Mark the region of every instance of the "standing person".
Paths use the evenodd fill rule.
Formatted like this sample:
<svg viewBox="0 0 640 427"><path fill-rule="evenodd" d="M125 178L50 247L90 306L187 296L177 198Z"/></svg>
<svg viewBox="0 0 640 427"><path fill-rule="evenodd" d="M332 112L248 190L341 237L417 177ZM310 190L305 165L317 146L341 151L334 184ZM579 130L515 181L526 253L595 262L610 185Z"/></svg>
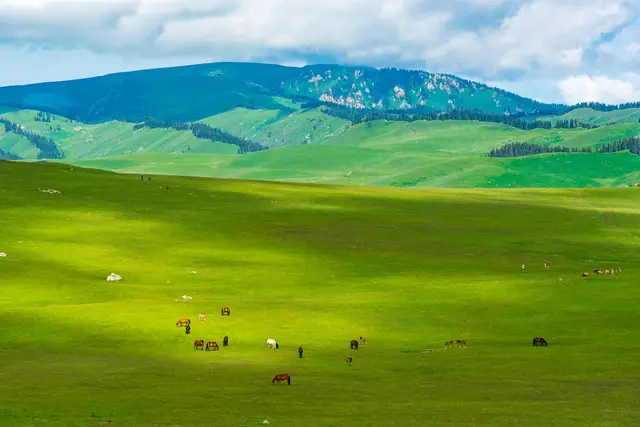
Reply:
<svg viewBox="0 0 640 427"><path fill-rule="evenodd" d="M188 334L186 335L190 334L191 327L189 326L191 325L187 325L185 328L185 334Z"/></svg>
<svg viewBox="0 0 640 427"><path fill-rule="evenodd" d="M298 350L299 356L299 358L303 358L303 350L302 346L299 346Z"/></svg>
<svg viewBox="0 0 640 427"><path fill-rule="evenodd" d="M522 268L521 266L522 269L522 272L525 272L525 264L522 264Z"/></svg>

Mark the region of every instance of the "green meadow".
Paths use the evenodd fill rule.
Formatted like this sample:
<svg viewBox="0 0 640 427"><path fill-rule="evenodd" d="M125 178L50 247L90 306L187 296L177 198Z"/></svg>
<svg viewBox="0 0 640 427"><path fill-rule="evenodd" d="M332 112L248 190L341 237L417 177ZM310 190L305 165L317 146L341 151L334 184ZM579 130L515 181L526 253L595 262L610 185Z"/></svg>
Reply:
<svg viewBox="0 0 640 427"><path fill-rule="evenodd" d="M636 189L434 190L319 185L161 176L143 182L140 177L57 164L0 162L0 251L8 255L0 258L0 425L13 427L162 426L254 426L268 420L272 426L589 426L626 427L640 424L640 332L637 313L640 254L640 191ZM221 341L228 334L230 345L217 352L193 351L193 339ZM619 275L582 278L581 272L621 266ZM174 324L182 315L192 318L191 336ZM278 373L290 373L292 384L271 385L271 378ZM442 349L445 340L466 339L467 348ZM363 335L369 340L358 350L349 350L349 341ZM540 335L549 342L549 347L532 347L531 340ZM265 349L266 338L277 339L280 350ZM125 277L121 283L104 280L112 271ZM221 306L232 309L229 317L219 316ZM207 321L198 322L198 312L207 312ZM298 359L297 346L304 346L304 358ZM182 295L193 296L190 302L175 300ZM57 195L40 191L55 188ZM352 367L343 362L353 356Z"/></svg>
<svg viewBox="0 0 640 427"><path fill-rule="evenodd" d="M579 129L561 129L525 131L504 125L469 121L421 122L399 122L377 121L354 126L318 143L277 146L265 151L241 155L229 155L146 153L88 159L64 160L77 165L129 173L149 173L227 178L406 187L457 188L567 188L616 187L640 183L640 156L625 152L608 154L590 153L572 153L552 154L514 158L489 158L486 153L509 142L521 142L572 147L597 147L620 138L640 134L640 125L624 123L591 130Z"/></svg>

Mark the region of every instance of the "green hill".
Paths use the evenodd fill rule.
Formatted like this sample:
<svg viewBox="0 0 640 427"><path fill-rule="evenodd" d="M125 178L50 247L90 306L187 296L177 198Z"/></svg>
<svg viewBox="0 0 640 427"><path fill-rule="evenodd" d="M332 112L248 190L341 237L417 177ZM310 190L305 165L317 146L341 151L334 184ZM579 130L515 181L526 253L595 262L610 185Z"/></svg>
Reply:
<svg viewBox="0 0 640 427"><path fill-rule="evenodd" d="M595 129L540 129L524 131L503 125L468 121L426 122L392 122L378 121L353 126L338 135L319 143L279 147L266 151L244 155L190 155L138 154L98 159L70 160L73 164L130 173L150 173L214 177L371 185L420 186L441 188L510 187L590 187L634 185L640 181L640 156L629 153L562 153L519 158L491 158L486 156L490 150L511 142L526 142L546 145L579 146L602 146L615 136L621 137L629 132L640 134L640 125L622 124Z"/></svg>
<svg viewBox="0 0 640 427"><path fill-rule="evenodd" d="M473 109L496 114L543 111L554 114L567 108L559 105L548 105L476 82L472 82L453 76L413 70L383 69L379 70L369 67L350 67L335 65L315 65L299 68L257 63L214 63L130 72L77 80L0 88L0 104L21 109L35 109L66 116L89 124L114 120L137 122L148 116L163 120L196 121L240 107L259 109L291 111L286 105L292 100L322 102L357 108L389 109L408 108L426 108L438 111L452 109Z"/></svg>
<svg viewBox="0 0 640 427"><path fill-rule="evenodd" d="M0 135L0 157L12 159L35 160L48 159L130 173L151 172L160 174L373 185L445 187L493 187L499 182L508 187L585 187L634 185L637 181L637 159L630 154L572 153L517 159L487 157L490 151L517 144L545 146L537 151L598 149L640 135L640 108L634 103L617 106L590 103L571 106L541 103L458 77L421 71L332 65L312 65L301 68L249 63L216 63L123 73L72 81L0 88L0 117L6 129Z"/></svg>
<svg viewBox="0 0 640 427"><path fill-rule="evenodd" d="M360 187L337 187L154 176L152 180L54 164L0 162L0 252L0 319L0 417L3 425L14 427L134 426L259 425L266 419L273 425L300 426L529 425L580 426L592 425L633 426L640 421L636 390L640 379L640 333L637 327L640 194L637 190L502 190L416 191ZM217 352L193 351L194 339L221 341L226 334L231 344ZM621 266L617 275L582 278L581 272ZM192 318L191 336L174 324L182 315ZM442 349L445 340L465 339L467 348ZM291 385L270 383L276 373L290 373ZM363 336L369 340L357 350L349 350L349 340ZM280 350L265 349L266 338L278 339ZM533 336L547 339L549 347L532 347ZM124 277L122 282L104 281L112 271ZM220 307L231 307L231 316L220 317ZM208 313L206 322L197 321L198 312ZM298 359L297 346L304 346L304 358ZM176 301L182 295L193 296L190 302ZM40 191L55 188L57 195Z"/></svg>

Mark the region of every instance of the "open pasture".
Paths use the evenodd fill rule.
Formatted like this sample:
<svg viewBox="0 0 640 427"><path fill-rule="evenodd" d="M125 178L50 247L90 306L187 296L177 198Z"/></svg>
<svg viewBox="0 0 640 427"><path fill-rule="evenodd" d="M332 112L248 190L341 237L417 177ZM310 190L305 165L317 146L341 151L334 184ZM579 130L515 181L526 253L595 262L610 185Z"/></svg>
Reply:
<svg viewBox="0 0 640 427"><path fill-rule="evenodd" d="M638 326L640 242L640 191L636 189L576 190L412 190L343 187L154 176L152 180L62 165L0 162L0 253L0 326L0 426L253 426L269 420L271 426L631 426L640 424L640 330ZM222 342L227 335L230 343L216 351L193 350L194 340ZM620 274L582 277L582 272L619 267ZM175 324L181 316L191 319L191 334ZM276 374L290 374L292 383L271 384ZM358 350L350 349L350 340L367 337ZM466 348L455 345L444 351L444 343L464 339ZM534 337L544 337L549 346L532 346ZM122 282L106 282L110 272L123 276ZM278 340L279 349L265 348L267 338ZM221 308L230 307L231 315L221 316Z"/></svg>

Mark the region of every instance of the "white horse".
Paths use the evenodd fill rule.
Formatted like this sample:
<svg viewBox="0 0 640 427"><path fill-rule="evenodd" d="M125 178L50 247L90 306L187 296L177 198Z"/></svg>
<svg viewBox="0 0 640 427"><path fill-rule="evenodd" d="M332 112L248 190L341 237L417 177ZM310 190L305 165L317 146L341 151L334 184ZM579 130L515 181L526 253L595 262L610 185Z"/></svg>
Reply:
<svg viewBox="0 0 640 427"><path fill-rule="evenodd" d="M277 342L273 339L269 338L266 342L266 347L271 348L278 348L278 346Z"/></svg>

